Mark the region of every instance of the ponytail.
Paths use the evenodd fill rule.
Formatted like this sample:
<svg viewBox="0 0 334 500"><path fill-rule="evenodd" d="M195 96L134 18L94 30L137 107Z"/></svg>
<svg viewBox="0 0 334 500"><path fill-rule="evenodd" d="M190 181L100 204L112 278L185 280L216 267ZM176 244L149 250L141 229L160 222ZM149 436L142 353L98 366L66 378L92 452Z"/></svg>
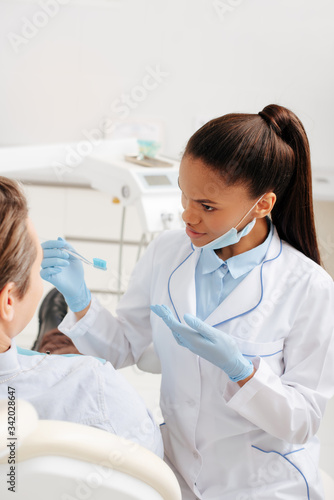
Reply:
<svg viewBox="0 0 334 500"><path fill-rule="evenodd" d="M269 191L275 192L277 198L271 216L280 237L320 265L320 255L316 235L313 210L311 165L309 144L303 125L294 113L284 107L272 104L267 106L257 114L229 114L210 121L201 127L188 141L184 154L199 158L210 168L219 173L228 185L242 183L248 187L251 197L256 198Z"/></svg>
<svg viewBox="0 0 334 500"><path fill-rule="evenodd" d="M294 169L289 182L282 194L278 197L271 214L272 220L281 239L283 239L320 265L320 254L317 242L313 208L311 162L309 144L304 127L296 115L286 108L276 105L268 105L258 114L264 119L268 126L272 128L279 137L292 148L294 155Z"/></svg>

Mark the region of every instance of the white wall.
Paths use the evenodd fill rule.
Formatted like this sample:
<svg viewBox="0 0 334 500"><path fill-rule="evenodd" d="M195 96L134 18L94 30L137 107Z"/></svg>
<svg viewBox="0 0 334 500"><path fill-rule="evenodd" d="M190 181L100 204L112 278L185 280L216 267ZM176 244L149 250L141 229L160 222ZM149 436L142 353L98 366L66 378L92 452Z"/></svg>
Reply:
<svg viewBox="0 0 334 500"><path fill-rule="evenodd" d="M122 119L126 112L116 102L125 94L130 95L129 119L150 118L163 126L165 132L164 153L178 156L199 121L233 111L258 112L267 104L274 102L290 107L302 119L309 135L315 167L333 167L331 150L334 76L332 60L334 40L334 3L330 0L223 0L209 0L38 0L0 0L0 30L2 37L0 56L1 69L0 90L0 145L8 145L80 140L85 138L84 132L101 127L102 120L107 116L113 121ZM149 79L147 67L153 69L158 66L168 75L161 78L154 89L142 92L137 87L148 81L153 88L153 78ZM46 5L55 4L59 12L52 16L45 13Z"/></svg>

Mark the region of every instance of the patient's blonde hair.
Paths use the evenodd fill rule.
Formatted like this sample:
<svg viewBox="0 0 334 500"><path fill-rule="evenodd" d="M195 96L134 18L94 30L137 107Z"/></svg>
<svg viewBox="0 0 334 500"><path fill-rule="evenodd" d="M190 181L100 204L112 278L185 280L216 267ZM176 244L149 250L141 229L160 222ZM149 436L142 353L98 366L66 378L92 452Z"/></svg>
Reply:
<svg viewBox="0 0 334 500"><path fill-rule="evenodd" d="M28 209L26 198L20 186L16 181L0 176L0 290L2 290L7 283L11 282L15 283L19 299L23 298L29 286L29 280L31 268L37 256L37 252L35 246L27 228Z"/></svg>

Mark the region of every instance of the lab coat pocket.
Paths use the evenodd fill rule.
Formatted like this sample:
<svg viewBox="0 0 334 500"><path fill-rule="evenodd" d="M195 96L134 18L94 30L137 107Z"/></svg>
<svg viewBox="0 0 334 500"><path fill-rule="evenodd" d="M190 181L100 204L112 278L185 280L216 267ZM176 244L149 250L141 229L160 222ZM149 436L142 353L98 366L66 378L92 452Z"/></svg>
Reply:
<svg viewBox="0 0 334 500"><path fill-rule="evenodd" d="M311 498L310 491L313 490L313 486L318 480L318 471L307 449L303 447L296 448L286 452L277 451L269 447L263 448L259 446L252 445L253 453L253 474L250 479L250 486L258 492L257 499L267 498Z"/></svg>
<svg viewBox="0 0 334 500"><path fill-rule="evenodd" d="M235 339L242 354L248 359L252 361L255 357L259 357L263 359L271 368L276 375L281 376L284 371L284 357L283 353L284 345L284 338L275 341L269 342L256 342L248 341L241 339L235 338Z"/></svg>

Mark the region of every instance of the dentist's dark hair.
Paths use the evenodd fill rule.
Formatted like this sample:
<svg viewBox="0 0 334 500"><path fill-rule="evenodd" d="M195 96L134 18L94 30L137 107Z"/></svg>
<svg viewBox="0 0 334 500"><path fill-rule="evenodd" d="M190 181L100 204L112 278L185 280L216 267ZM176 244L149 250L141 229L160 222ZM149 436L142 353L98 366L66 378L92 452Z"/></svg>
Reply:
<svg viewBox="0 0 334 500"><path fill-rule="evenodd" d="M304 128L301 122L293 112L286 108L272 103L257 114L228 114L210 121L201 127L189 140L183 155L202 160L209 168L219 173L228 185L241 184L248 188L250 197L255 199L272 190L276 195L277 199L271 213L271 217L280 237L320 265L320 255L316 235L313 210L311 166L309 142Z"/></svg>
<svg viewBox="0 0 334 500"><path fill-rule="evenodd" d="M0 291L10 282L15 282L17 295L21 300L29 288L30 280L30 272L37 255L37 251L27 228L28 209L26 199L22 189L16 181L0 176Z"/></svg>

